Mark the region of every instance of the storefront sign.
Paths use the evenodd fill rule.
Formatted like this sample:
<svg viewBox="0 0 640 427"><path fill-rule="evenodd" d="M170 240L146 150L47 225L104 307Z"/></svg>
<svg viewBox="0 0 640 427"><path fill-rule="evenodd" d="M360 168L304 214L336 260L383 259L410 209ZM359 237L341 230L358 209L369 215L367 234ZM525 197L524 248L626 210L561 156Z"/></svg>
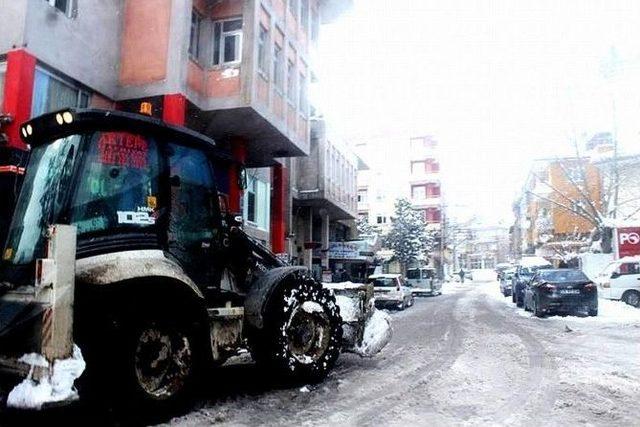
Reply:
<svg viewBox="0 0 640 427"><path fill-rule="evenodd" d="M640 255L640 227L625 227L616 229L618 259L627 256L633 256Z"/></svg>

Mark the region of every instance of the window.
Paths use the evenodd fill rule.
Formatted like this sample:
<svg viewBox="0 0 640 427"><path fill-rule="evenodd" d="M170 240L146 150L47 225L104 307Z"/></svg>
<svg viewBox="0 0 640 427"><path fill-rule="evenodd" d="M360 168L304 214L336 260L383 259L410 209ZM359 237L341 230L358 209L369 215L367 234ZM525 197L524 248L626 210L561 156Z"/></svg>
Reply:
<svg viewBox="0 0 640 427"><path fill-rule="evenodd" d="M214 22L214 39L213 58L212 63L215 65L234 63L240 62L242 53L242 19L227 20Z"/></svg>
<svg viewBox="0 0 640 427"><path fill-rule="evenodd" d="M143 136L122 132L95 132L86 146L87 150L71 208L70 223L77 225L79 237L88 233L102 233L111 234L116 229L134 229L142 231L155 225L156 215L162 205L158 200L159 195L158 184L159 168L158 153L155 140Z"/></svg>
<svg viewBox="0 0 640 427"><path fill-rule="evenodd" d="M77 88L71 84L41 69L36 69L34 87L32 106L32 116L35 116L65 108L74 107L79 107L83 108L89 106L90 97L89 93Z"/></svg>
<svg viewBox="0 0 640 427"><path fill-rule="evenodd" d="M426 161L411 161L411 173L415 175L416 174L420 174L426 171Z"/></svg>
<svg viewBox="0 0 640 427"><path fill-rule="evenodd" d="M319 37L319 17L318 12L316 9L312 9L311 14L311 39L313 42L317 42Z"/></svg>
<svg viewBox="0 0 640 427"><path fill-rule="evenodd" d="M289 11L291 12L295 19L297 19L298 15L298 7L299 5L298 0L289 0Z"/></svg>
<svg viewBox="0 0 640 427"><path fill-rule="evenodd" d="M294 106L296 102L296 74L294 61L288 60L287 67L287 95L289 102Z"/></svg>
<svg viewBox="0 0 640 427"><path fill-rule="evenodd" d="M175 144L169 144L168 151L170 182L170 199L171 203L168 236L169 252L177 258L185 267L202 280L200 276L207 270L202 268L203 263L207 262L207 253L205 249L213 244L216 231L213 227L218 214L217 201L214 184L213 170L206 155L199 150Z"/></svg>
<svg viewBox="0 0 640 427"><path fill-rule="evenodd" d="M426 197L429 198L435 198L440 196L440 188L438 185L428 184L426 188Z"/></svg>
<svg viewBox="0 0 640 427"><path fill-rule="evenodd" d="M427 186L425 185L415 185L411 187L411 197L414 199L426 199L427 197Z"/></svg>
<svg viewBox="0 0 640 427"><path fill-rule="evenodd" d="M359 190L358 193L357 197L357 201L360 203L367 203L367 190Z"/></svg>
<svg viewBox="0 0 640 427"><path fill-rule="evenodd" d="M386 224L387 222L387 217L385 216L379 216L381 215L377 216L377 224Z"/></svg>
<svg viewBox="0 0 640 427"><path fill-rule="evenodd" d="M274 85L276 89L281 94L283 90L283 71L284 73L283 64L283 51L281 46L275 43L273 53L273 79Z"/></svg>
<svg viewBox="0 0 640 427"><path fill-rule="evenodd" d="M51 6L59 10L64 13L68 17L73 17L77 14L75 0L46 0Z"/></svg>
<svg viewBox="0 0 640 427"><path fill-rule="evenodd" d="M303 29L306 32L308 28L309 20L309 0L300 0L300 22Z"/></svg>
<svg viewBox="0 0 640 427"><path fill-rule="evenodd" d="M299 109L301 113L305 116L307 115L307 91L306 76L300 72L299 77L299 88L298 86L299 94Z"/></svg>
<svg viewBox="0 0 640 427"><path fill-rule="evenodd" d="M200 36L202 24L202 18L197 11L193 10L191 16L191 21L190 36L189 47L188 51L191 58L197 61L199 60L200 52Z"/></svg>
<svg viewBox="0 0 640 427"><path fill-rule="evenodd" d="M261 180L254 176L249 176L247 182L247 188L244 194L243 219L255 227L267 231L269 227L270 195L270 184Z"/></svg>
<svg viewBox="0 0 640 427"><path fill-rule="evenodd" d="M258 47L258 71L264 78L268 80L268 73L267 50L269 42L268 39L268 30L263 26L259 24Z"/></svg>

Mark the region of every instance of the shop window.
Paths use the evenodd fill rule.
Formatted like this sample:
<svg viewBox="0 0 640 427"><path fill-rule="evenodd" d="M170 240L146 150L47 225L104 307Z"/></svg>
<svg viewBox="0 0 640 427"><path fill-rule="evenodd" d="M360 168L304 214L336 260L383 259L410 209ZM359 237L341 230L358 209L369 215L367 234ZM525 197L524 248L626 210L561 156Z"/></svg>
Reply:
<svg viewBox="0 0 640 427"><path fill-rule="evenodd" d="M36 116L65 108L76 107L84 108L88 106L90 101L90 94L59 78L41 69L36 69L32 105L32 116Z"/></svg>
<svg viewBox="0 0 640 427"><path fill-rule="evenodd" d="M214 21L214 36L213 63L215 65L239 63L241 61L242 49L242 19L233 19L229 20Z"/></svg>

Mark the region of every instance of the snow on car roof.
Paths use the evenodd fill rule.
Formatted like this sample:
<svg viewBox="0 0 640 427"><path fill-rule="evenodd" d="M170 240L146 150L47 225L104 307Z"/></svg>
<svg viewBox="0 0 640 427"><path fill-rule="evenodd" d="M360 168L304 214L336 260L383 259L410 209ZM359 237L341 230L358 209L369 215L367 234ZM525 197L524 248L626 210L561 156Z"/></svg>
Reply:
<svg viewBox="0 0 640 427"><path fill-rule="evenodd" d="M519 259L518 265L525 267L544 266L551 265L551 263L545 259L541 257L537 256L531 256L527 257L523 257L520 261Z"/></svg>

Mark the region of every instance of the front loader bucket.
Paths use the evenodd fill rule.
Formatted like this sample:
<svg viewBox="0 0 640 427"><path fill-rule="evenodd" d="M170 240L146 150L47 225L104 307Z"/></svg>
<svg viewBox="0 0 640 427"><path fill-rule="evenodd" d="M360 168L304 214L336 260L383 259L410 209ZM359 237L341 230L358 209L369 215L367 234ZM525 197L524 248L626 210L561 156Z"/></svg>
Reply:
<svg viewBox="0 0 640 427"><path fill-rule="evenodd" d="M372 285L345 282L343 283L328 283L322 284L326 289L330 289L335 295L343 322L343 351L355 353L363 357L371 357L380 352L388 344L392 337L391 318L387 313L377 310L374 305Z"/></svg>

